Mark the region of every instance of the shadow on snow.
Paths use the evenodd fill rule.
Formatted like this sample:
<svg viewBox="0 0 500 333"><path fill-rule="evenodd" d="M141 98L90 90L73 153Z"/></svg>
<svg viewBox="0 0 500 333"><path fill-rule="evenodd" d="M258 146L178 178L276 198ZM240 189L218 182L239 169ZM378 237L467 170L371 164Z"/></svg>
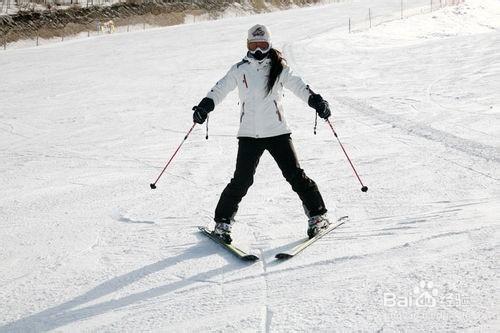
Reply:
<svg viewBox="0 0 500 333"><path fill-rule="evenodd" d="M181 261L200 258L217 253L216 244L212 246L198 246L190 248L176 256L159 261L111 279L95 287L84 294L64 303L20 319L0 327L0 332L25 331L49 331L71 323L80 321L140 302L167 294L188 286L194 283L213 278L222 273L226 273L247 266L240 263L229 254L223 256L231 259L229 263L222 267L199 273L185 279L119 298L77 309L77 307L118 291L150 275L165 269Z"/></svg>

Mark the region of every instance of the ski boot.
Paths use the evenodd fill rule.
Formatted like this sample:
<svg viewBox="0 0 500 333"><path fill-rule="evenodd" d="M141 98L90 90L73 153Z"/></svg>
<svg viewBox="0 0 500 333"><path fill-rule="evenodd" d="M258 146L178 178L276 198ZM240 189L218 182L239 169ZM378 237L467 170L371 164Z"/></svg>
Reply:
<svg viewBox="0 0 500 333"><path fill-rule="evenodd" d="M234 220L223 218L225 219L220 219L216 221L216 224L213 232L211 233L217 237L227 244L231 244L232 240L231 235L230 237L232 225L234 222Z"/></svg>
<svg viewBox="0 0 500 333"><path fill-rule="evenodd" d="M316 216L313 216L309 218L308 223L308 228L307 232L309 239L313 238L314 237L323 229L325 229L329 227L330 223L328 219L327 219L325 215L320 215Z"/></svg>

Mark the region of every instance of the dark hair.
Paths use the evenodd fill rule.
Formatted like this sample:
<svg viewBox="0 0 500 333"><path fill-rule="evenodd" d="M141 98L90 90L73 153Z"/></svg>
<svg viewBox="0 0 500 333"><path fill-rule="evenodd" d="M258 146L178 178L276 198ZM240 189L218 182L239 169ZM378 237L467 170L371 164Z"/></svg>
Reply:
<svg viewBox="0 0 500 333"><path fill-rule="evenodd" d="M283 57L281 52L276 49L272 48L269 52L269 56L271 61L271 66L267 84L267 90L268 94L270 93L273 88L276 81L283 70L284 66L285 63L286 65L286 61Z"/></svg>

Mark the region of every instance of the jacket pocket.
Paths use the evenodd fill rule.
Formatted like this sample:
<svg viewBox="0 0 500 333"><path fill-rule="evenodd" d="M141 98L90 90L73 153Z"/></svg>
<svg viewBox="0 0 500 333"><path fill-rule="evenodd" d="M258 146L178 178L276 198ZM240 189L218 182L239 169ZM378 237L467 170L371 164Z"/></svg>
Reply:
<svg viewBox="0 0 500 333"><path fill-rule="evenodd" d="M278 119L281 123L282 121L282 116L277 103L276 100L273 100L276 107L276 113L278 117Z"/></svg>
<svg viewBox="0 0 500 333"><path fill-rule="evenodd" d="M244 75L243 73L243 82L245 85L247 89L248 87L248 83L246 77L245 73Z"/></svg>
<svg viewBox="0 0 500 333"><path fill-rule="evenodd" d="M245 113L245 102L243 102L242 105L242 111L240 117L240 122L241 124Z"/></svg>

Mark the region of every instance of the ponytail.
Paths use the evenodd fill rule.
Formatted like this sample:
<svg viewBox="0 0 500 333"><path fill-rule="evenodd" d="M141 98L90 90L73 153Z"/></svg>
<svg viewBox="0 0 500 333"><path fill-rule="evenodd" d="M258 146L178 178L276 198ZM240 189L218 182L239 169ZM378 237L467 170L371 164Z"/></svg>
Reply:
<svg viewBox="0 0 500 333"><path fill-rule="evenodd" d="M271 60L271 66L267 84L267 90L268 94L270 93L274 86L279 76L283 70L286 61L282 56L281 52L276 49L272 48L269 52L269 56Z"/></svg>

